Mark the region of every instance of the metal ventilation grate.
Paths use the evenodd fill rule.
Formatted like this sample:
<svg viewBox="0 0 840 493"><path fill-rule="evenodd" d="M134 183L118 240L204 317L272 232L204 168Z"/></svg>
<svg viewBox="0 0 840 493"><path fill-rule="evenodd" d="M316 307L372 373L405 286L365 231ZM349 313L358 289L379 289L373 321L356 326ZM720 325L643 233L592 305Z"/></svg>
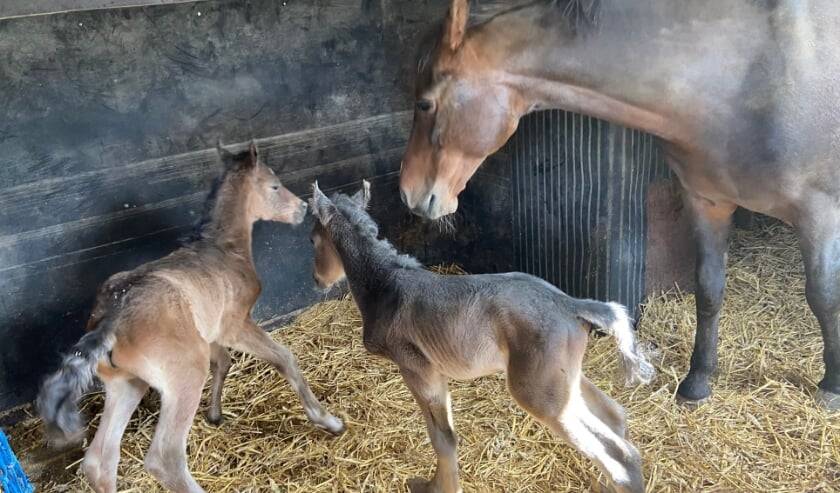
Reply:
<svg viewBox="0 0 840 493"><path fill-rule="evenodd" d="M658 141L651 135L617 126L594 118L556 110L529 114L520 123L519 129L509 142L506 150L512 162L512 219L515 265L517 269L542 277L573 296L622 302L636 312L645 292L646 200L648 184L671 177L669 169L665 166Z"/></svg>

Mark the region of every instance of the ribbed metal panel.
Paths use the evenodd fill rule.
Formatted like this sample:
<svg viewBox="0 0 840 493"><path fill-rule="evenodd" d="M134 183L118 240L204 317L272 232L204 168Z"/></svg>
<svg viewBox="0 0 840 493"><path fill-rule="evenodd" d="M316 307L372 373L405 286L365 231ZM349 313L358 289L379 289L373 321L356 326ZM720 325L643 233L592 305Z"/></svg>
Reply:
<svg viewBox="0 0 840 493"><path fill-rule="evenodd" d="M514 258L517 269L542 277L571 295L621 302L636 312L645 292L646 199L648 183L670 178L670 170L665 166L658 142L651 135L617 126L594 118L556 110L531 114L524 118L506 150L511 159Z"/></svg>

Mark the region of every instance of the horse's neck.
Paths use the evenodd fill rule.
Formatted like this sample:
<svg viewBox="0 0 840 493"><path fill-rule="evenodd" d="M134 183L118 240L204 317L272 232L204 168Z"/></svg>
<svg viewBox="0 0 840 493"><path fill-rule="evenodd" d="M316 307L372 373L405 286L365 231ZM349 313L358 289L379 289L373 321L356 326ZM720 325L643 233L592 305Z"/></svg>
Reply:
<svg viewBox="0 0 840 493"><path fill-rule="evenodd" d="M597 27L581 26L578 36L570 36L565 28L559 7L538 6L498 17L467 42L492 46L498 52L489 55L500 64L507 85L516 89L523 99L523 114L533 110L556 108L586 114L650 132L674 143L689 139L703 119L715 116L712 106L734 96L753 58L762 48L766 35L761 33L768 14L749 2L712 0L701 6L670 0L639 0L631 2L603 0ZM726 74L717 68L726 63Z"/></svg>

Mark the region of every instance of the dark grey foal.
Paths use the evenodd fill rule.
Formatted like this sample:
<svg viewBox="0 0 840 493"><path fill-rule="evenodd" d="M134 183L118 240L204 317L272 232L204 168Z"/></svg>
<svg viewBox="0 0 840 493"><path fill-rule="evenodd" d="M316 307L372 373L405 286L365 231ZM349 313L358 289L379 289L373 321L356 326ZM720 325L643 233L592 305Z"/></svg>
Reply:
<svg viewBox="0 0 840 493"><path fill-rule="evenodd" d="M443 276L424 270L414 258L399 254L388 241L377 239L378 227L365 211L370 195L368 182L352 197L337 195L331 201L314 185L311 207L318 220L311 236L316 250L314 278L325 289L346 276L362 316L365 349L395 362L424 415L429 435L437 456L437 468L432 481L413 480L410 485L412 492L460 492L455 438L447 379L471 379L502 371L506 372L510 392L520 406L589 458L609 477L617 492L640 492L644 490L639 452L626 438L624 409L582 375L581 366L590 328L616 337L628 383L648 383L655 371L637 348L629 318L620 304L574 299L539 278L521 273L457 276Z"/></svg>

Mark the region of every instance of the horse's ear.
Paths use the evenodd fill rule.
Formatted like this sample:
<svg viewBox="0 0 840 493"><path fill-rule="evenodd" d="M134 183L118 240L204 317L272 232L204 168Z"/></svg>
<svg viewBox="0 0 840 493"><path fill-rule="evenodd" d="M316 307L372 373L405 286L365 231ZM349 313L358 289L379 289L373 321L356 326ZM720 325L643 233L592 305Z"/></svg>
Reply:
<svg viewBox="0 0 840 493"><path fill-rule="evenodd" d="M362 188L353 195L352 199L363 209L367 209L369 202L371 197L370 184L367 180L362 180Z"/></svg>
<svg viewBox="0 0 840 493"><path fill-rule="evenodd" d="M336 208L330 199L324 195L318 186L317 181L315 181L312 186L312 196L309 202L313 215L319 220L322 225L326 226L337 212Z"/></svg>
<svg viewBox="0 0 840 493"><path fill-rule="evenodd" d="M450 8L444 24L444 44L455 52L461 45L465 36L469 15L469 0L452 0Z"/></svg>

